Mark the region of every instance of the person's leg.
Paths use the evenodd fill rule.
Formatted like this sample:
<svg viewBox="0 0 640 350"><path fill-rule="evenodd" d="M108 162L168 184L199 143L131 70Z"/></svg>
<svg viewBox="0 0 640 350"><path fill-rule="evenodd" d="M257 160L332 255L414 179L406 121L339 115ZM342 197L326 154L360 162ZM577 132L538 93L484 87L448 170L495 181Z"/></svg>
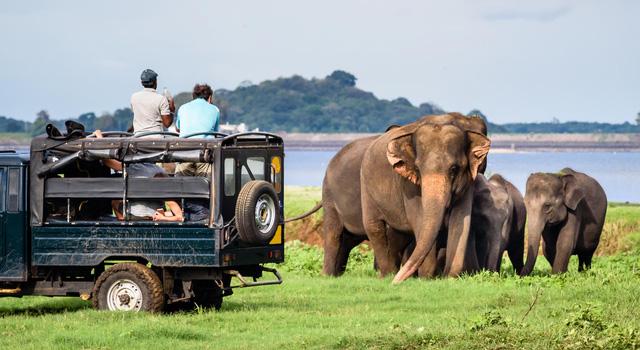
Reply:
<svg viewBox="0 0 640 350"><path fill-rule="evenodd" d="M197 163L179 163L176 167L175 171L175 175L178 176L195 176L196 167L195 164Z"/></svg>
<svg viewBox="0 0 640 350"><path fill-rule="evenodd" d="M212 168L212 164L210 163L192 163L195 167L194 175L192 176L200 176L209 178L211 175Z"/></svg>
<svg viewBox="0 0 640 350"><path fill-rule="evenodd" d="M124 202L121 200L112 200L111 205L112 203L112 209L116 217L119 221L124 221L123 208L122 204Z"/></svg>

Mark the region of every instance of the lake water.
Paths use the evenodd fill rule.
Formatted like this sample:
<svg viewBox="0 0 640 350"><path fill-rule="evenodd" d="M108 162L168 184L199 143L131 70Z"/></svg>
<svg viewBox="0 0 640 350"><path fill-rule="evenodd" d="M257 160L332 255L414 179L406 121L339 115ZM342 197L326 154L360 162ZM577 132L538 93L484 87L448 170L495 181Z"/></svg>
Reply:
<svg viewBox="0 0 640 350"><path fill-rule="evenodd" d="M489 155L487 174L499 173L518 187L523 194L528 176L534 172L556 172L565 167L570 167L577 171L583 172L593 177L600 182L607 194L609 201L640 203L640 153L630 152L611 153L607 152L551 152L537 153L498 153ZM285 181L287 185L312 186L320 186L328 163L337 151L287 151L285 162L286 166Z"/></svg>

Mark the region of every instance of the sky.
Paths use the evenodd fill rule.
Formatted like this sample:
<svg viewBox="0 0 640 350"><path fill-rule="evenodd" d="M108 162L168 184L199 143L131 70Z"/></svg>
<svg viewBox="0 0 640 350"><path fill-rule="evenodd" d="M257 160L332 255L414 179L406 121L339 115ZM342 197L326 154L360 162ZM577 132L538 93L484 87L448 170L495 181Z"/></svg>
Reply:
<svg viewBox="0 0 640 350"><path fill-rule="evenodd" d="M43 108L57 119L70 118L89 111L98 114L128 106L130 95L140 88L139 75L147 67L159 73L159 88L166 87L173 93L190 90L196 82L207 82L215 88L233 89L245 79L255 83L296 74L309 78L322 78L339 68L357 76L357 86L387 100L405 96L415 105L430 101L449 111L467 112L477 107L494 122L570 121L633 122L640 109L640 1L545 1L461 0L437 1L360 1L338 0L306 1L295 0L249 1L16 1L0 4L0 114L30 121Z"/></svg>

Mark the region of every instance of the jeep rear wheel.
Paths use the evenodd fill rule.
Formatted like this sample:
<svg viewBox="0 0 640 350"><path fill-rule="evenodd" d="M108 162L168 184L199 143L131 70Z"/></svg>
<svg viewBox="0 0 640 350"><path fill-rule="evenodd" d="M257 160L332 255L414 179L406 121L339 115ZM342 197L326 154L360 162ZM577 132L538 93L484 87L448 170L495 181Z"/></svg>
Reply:
<svg viewBox="0 0 640 350"><path fill-rule="evenodd" d="M114 311L131 311L136 312L140 311L157 312L161 312L164 304L164 295L161 281L153 271L145 266L137 263L120 263L112 266L102 273L94 285L93 294L93 304L96 309Z"/></svg>
<svg viewBox="0 0 640 350"><path fill-rule="evenodd" d="M235 215L237 228L241 239L247 243L258 244L264 244L269 242L273 237L278 227L278 222L280 218L280 209L277 196L274 188L272 184L268 182L259 180L254 180L246 183L242 188L237 199Z"/></svg>

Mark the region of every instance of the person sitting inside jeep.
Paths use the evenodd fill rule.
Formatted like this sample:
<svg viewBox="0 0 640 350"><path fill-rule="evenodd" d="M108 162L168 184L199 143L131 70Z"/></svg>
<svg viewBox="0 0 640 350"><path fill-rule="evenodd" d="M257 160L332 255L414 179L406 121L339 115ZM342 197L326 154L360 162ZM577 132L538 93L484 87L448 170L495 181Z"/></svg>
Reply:
<svg viewBox="0 0 640 350"><path fill-rule="evenodd" d="M130 215L129 219L135 221L148 220L170 222L180 222L184 221L182 209L176 201L172 200L132 200L130 203ZM154 164L148 163L133 163L128 168L128 174L132 177L155 178L167 177L168 176L164 169ZM122 221L125 219L123 211L122 200L112 200L112 206L113 210L118 220ZM102 160L104 165L116 171L122 171L122 163L114 159ZM99 129L94 132L97 139L104 137ZM170 210L165 212L165 206Z"/></svg>

